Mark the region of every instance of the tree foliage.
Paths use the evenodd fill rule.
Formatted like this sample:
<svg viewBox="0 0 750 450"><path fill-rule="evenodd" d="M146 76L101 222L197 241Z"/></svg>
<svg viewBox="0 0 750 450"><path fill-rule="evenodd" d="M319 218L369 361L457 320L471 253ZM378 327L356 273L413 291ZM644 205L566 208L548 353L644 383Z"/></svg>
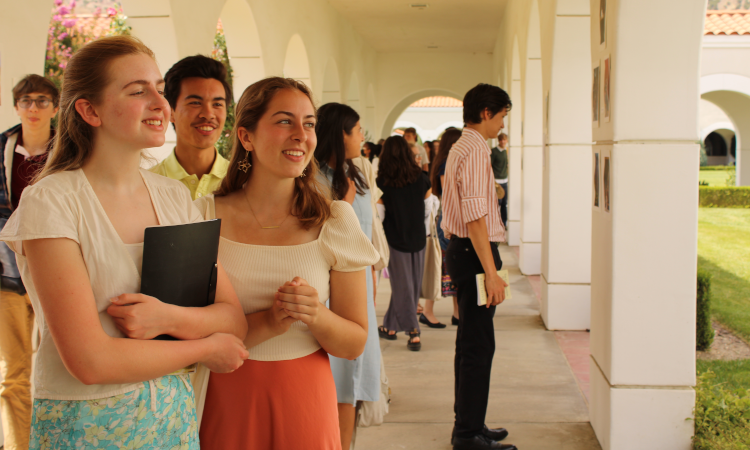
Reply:
<svg viewBox="0 0 750 450"><path fill-rule="evenodd" d="M211 57L216 60L221 62L226 67L229 86L233 88L233 70L230 63L229 55L227 49L226 41L221 20L219 20L217 26ZM216 145L216 147L220 154L226 158L229 158L232 144L232 131L235 121L235 116L234 111L235 103L234 99L230 99L227 106L227 118L219 140Z"/></svg>

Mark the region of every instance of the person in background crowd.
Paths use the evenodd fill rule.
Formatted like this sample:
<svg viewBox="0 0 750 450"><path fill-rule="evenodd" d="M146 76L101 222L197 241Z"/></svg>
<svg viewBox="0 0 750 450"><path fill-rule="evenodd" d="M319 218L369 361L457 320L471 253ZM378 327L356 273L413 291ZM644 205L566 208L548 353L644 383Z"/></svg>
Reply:
<svg viewBox="0 0 750 450"><path fill-rule="evenodd" d="M497 136L498 140L498 146L491 149L491 163L495 179L495 183L499 184L504 189L505 195L499 201L500 212L504 228L507 224L508 172L508 137L506 133L501 133Z"/></svg>
<svg viewBox="0 0 750 450"><path fill-rule="evenodd" d="M386 238L390 249L390 259L388 267L392 291L390 303L382 325L378 330L381 338L395 340L397 331L406 331L409 336L407 347L414 352L421 349L419 324L416 315L416 309L420 294L423 274L426 237L424 218L425 199L431 195L431 187L429 179L415 162L415 157L404 138L397 136L390 136L386 141L382 150L380 167L377 178L377 185L383 192L383 196L378 202Z"/></svg>
<svg viewBox="0 0 750 450"><path fill-rule="evenodd" d="M381 152L382 148L382 144L375 144L371 142L366 142L363 147L365 148L366 155L365 156L371 164L375 175L377 175L377 173L379 162L379 156Z"/></svg>
<svg viewBox="0 0 750 450"><path fill-rule="evenodd" d="M456 343L455 370L455 425L451 440L454 450L484 449L517 450L514 445L500 443L509 433L504 429L489 429L484 422L487 409L492 361L495 349L494 315L496 306L504 301L506 284L496 272L503 266L495 243L505 241L505 232L497 206L497 197L490 159L491 150L485 141L496 136L504 126L504 119L512 105L507 93L498 87L486 84L480 84L468 91L463 100L463 118L466 125L461 136L452 147L448 156L443 184L443 212L442 229L451 238L446 254L446 262L451 278L456 285L460 312ZM485 283L487 302L486 306L477 305L477 292L476 274L486 273Z"/></svg>
<svg viewBox="0 0 750 450"><path fill-rule="evenodd" d="M359 158L360 146L364 138L358 113L349 106L337 103L329 103L319 107L316 131L318 142L315 152L315 157L320 167L319 177L322 184L329 188L333 199L346 201L352 205L362 230L372 242L373 220L372 195L376 195L369 183L365 180L363 171L353 161L369 166L369 161ZM381 356L377 330L377 319L374 300L375 296L374 269L370 267L366 269L367 285L367 341L363 354L354 360L348 360L329 355L337 392L339 421L342 449L349 449L355 428L356 408L364 401L374 402L380 399L380 364ZM370 165L368 172L373 171Z"/></svg>
<svg viewBox="0 0 750 450"><path fill-rule="evenodd" d="M239 303L221 264L219 268L215 304L202 308L180 308L139 293L144 229L151 226L183 224L202 220L183 185L140 168L142 149L163 146L170 109L162 94L163 82L152 51L133 36L110 36L90 42L74 54L67 65L60 104L61 112L55 142L43 170L24 192L18 206L0 235L16 254L21 275L40 319L41 343L36 357L35 393L29 449L78 448L96 429L96 448L132 447L199 449L193 392L188 379L189 366L199 361L217 372L230 372L240 367L248 354L242 344L247 328ZM162 334L169 334L180 340L152 340Z"/></svg>
<svg viewBox="0 0 750 450"><path fill-rule="evenodd" d="M199 415L203 409L200 433L203 450L285 450L290 449L341 450L336 390L328 355L353 361L363 353L367 340L367 271L380 257L363 231L351 205L345 201L330 201L318 179L318 166L314 156L316 145L316 112L309 88L294 79L270 77L249 85L238 102L230 167L218 192L195 201L207 219L223 219L219 257L226 266L245 311L249 332L244 342L251 355L241 369L231 374L209 374L204 369L195 374ZM346 177L344 186L351 187Z"/></svg>
<svg viewBox="0 0 750 450"><path fill-rule="evenodd" d="M423 171L428 172L429 170L429 165L430 161L428 157L424 147L418 144L418 138L417 133L415 128L410 127L404 130L403 138L411 145L416 145L420 155L421 167Z"/></svg>
<svg viewBox="0 0 750 450"><path fill-rule="evenodd" d="M433 162L433 169L431 175L431 183L433 187L433 191L439 199L442 197L442 186L444 179L446 162L451 146L461 137L461 130L452 128L445 131L439 145L438 151ZM453 314L451 320L452 325L458 325L459 310L456 295L456 288L447 271L445 256L445 252L448 246L449 241L445 236L441 227L442 217L442 202L441 207L438 212L437 221L437 231L442 253L442 258L441 291L442 297L451 297L453 301ZM434 314L434 300L426 300L424 311L418 320L422 323L434 328L442 328L446 326L439 322Z"/></svg>
<svg viewBox="0 0 750 450"><path fill-rule="evenodd" d="M32 335L35 316L30 299L21 279L15 256L4 241L0 246L0 264L2 268L2 291L0 295L0 384L0 409L5 450L28 449L32 403L30 378L32 369ZM21 122L0 134L0 146L4 156L0 161L0 231L17 207L22 193L46 161L55 131L50 122L58 110L59 92L52 82L39 75L32 74L24 77L12 89L14 109Z"/></svg>
<svg viewBox="0 0 750 450"><path fill-rule="evenodd" d="M408 144L414 158L414 161L418 167L423 168L422 161L422 154L419 148L416 144ZM416 313L417 315L421 315L424 310L422 303L418 301ZM426 230L429 236L429 224L426 223ZM424 171L422 172L429 177L429 173ZM425 205L425 211L427 211L427 205ZM424 213L428 216L429 214L428 212ZM424 200L427 201L427 199Z"/></svg>
<svg viewBox="0 0 750 450"><path fill-rule="evenodd" d="M175 148L165 160L151 169L155 173L180 181L187 186L193 199L212 193L216 190L227 173L228 161L220 155L215 146L223 131L228 111L232 102L232 92L227 79L227 71L222 63L202 55L196 55L184 58L171 67L165 76L165 96L172 109L171 121L176 133L177 139Z"/></svg>
<svg viewBox="0 0 750 450"><path fill-rule="evenodd" d="M435 154L435 150L434 142L430 141L425 141L424 143L424 147L426 152L427 158L429 162L429 166L427 172L429 173L431 172L432 162L434 160Z"/></svg>

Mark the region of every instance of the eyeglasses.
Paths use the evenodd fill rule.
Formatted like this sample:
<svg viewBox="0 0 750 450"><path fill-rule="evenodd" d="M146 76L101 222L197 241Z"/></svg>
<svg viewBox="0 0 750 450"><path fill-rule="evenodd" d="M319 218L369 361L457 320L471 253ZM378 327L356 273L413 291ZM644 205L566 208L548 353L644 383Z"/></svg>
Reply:
<svg viewBox="0 0 750 450"><path fill-rule="evenodd" d="M45 109L49 107L51 102L50 98L43 97L39 97L35 99L27 98L23 98L16 103L20 108L25 109L29 109L34 102L36 105L39 109Z"/></svg>

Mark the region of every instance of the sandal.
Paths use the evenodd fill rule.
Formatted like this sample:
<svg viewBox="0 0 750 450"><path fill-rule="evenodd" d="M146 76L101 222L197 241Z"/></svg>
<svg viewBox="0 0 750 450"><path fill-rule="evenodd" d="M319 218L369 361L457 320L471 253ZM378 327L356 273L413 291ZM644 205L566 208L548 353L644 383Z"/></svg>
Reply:
<svg viewBox="0 0 750 450"><path fill-rule="evenodd" d="M393 334L389 334L389 330L387 329L383 326L379 326L378 329L379 337L383 339L390 340L396 340L397 338L395 333Z"/></svg>
<svg viewBox="0 0 750 450"><path fill-rule="evenodd" d="M414 338L420 337L421 332L416 329L414 331L408 332L406 333L409 337L409 341L407 343L407 348L412 351L419 351L421 348L421 340L420 338L420 342L413 342Z"/></svg>

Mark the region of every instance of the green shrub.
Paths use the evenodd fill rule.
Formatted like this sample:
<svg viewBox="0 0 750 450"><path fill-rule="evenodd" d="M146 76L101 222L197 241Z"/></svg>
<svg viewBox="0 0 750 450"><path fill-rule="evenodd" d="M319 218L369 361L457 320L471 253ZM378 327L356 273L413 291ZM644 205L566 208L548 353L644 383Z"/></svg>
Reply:
<svg viewBox="0 0 750 450"><path fill-rule="evenodd" d="M706 167L707 165L707 152L704 143L701 143L700 148L700 164L701 168Z"/></svg>
<svg viewBox="0 0 750 450"><path fill-rule="evenodd" d="M697 275L697 300L696 335L696 346L697 350L704 351L710 347L713 341L714 333L711 322L710 299L711 276L709 272L699 269Z"/></svg>
<svg viewBox="0 0 750 450"><path fill-rule="evenodd" d="M704 207L733 207L750 208L750 187L728 187L706 186L699 186L699 206Z"/></svg>
<svg viewBox="0 0 750 450"><path fill-rule="evenodd" d="M701 166L700 169L702 171L734 171L736 168L736 166Z"/></svg>
<svg viewBox="0 0 750 450"><path fill-rule="evenodd" d="M716 375L710 370L698 376L698 383L696 387L696 403L694 411L695 433L693 440L694 450L746 450L750 441L750 390L744 389L739 389L733 392L725 388L722 383L715 383Z"/></svg>

